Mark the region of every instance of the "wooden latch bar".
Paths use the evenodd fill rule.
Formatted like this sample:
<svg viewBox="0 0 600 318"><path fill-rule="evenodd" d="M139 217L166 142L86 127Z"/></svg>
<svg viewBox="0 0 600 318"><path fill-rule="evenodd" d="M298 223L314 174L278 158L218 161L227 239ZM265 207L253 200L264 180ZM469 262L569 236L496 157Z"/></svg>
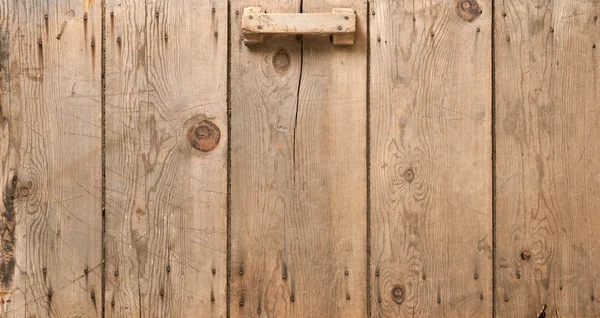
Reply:
<svg viewBox="0 0 600 318"><path fill-rule="evenodd" d="M261 7L248 7L244 9L242 20L242 32L245 44L252 44L263 43L265 34L304 34L308 35L321 34L332 34L333 45L353 45L356 27L356 15L353 9L349 8L334 8L332 13L264 13Z"/></svg>

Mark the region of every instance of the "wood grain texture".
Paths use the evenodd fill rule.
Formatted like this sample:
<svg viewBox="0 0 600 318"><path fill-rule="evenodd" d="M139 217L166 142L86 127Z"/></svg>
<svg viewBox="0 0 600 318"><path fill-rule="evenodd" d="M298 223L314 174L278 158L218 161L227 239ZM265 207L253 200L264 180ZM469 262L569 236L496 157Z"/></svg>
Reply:
<svg viewBox="0 0 600 318"><path fill-rule="evenodd" d="M366 313L366 7L366 1L357 0L351 1L253 1L236 0L231 2L231 39L231 58L231 128L232 132L231 179L231 317L263 315L270 317L364 317ZM241 39L241 14L247 6L260 6L268 12L308 13L331 12L334 7L353 7L357 12L356 45L349 47L333 47L328 36L307 36L267 35L262 45L246 46Z"/></svg>
<svg viewBox="0 0 600 318"><path fill-rule="evenodd" d="M375 317L491 317L492 291L491 108L491 1L417 1L407 2L384 0L372 2L370 28L370 126L371 146L370 159L371 201L371 314Z"/></svg>
<svg viewBox="0 0 600 318"><path fill-rule="evenodd" d="M101 202L101 64L100 43L102 16L100 7L92 1L5 1L0 4L2 15L0 42L1 87L0 124L0 177L2 181L0 211L2 240L0 266L0 317L100 317L102 308L101 300L101 231L102 225Z"/></svg>
<svg viewBox="0 0 600 318"><path fill-rule="evenodd" d="M538 317L546 305L545 317L600 317L600 270L598 266L600 259L597 243L600 239L598 212L600 208L600 116L598 104L600 85L600 46L600 2L591 0L573 1L529 1L505 0L496 2L495 14L496 38L496 129L497 221L496 311L498 317Z"/></svg>
<svg viewBox="0 0 600 318"><path fill-rule="evenodd" d="M105 301L106 317L224 317L226 309L226 263L227 133L227 7L225 1L159 0L154 1L132 0L108 0L107 5L106 28L107 67L106 106L106 195L107 199L106 222L106 268L107 276Z"/></svg>

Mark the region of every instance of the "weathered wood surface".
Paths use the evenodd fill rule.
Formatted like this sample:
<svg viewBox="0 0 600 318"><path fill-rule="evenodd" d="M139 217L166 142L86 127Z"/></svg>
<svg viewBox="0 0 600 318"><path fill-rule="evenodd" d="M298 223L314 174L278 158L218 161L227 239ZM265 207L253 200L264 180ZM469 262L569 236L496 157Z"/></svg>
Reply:
<svg viewBox="0 0 600 318"><path fill-rule="evenodd" d="M273 317L364 317L366 313L366 23L366 0L336 1L309 0L279 1L233 0L231 4L231 178L231 317L263 315ZM263 45L250 47L241 42L241 14L246 6L260 6L268 12L329 12L342 5L356 9L357 16L356 44L351 47L336 47L331 44L329 36L267 36Z"/></svg>
<svg viewBox="0 0 600 318"><path fill-rule="evenodd" d="M599 28L600 2L591 0L538 2L507 0L496 2L495 15L496 35L495 41L496 97L496 231L497 235L496 290L496 317L538 317L546 305L545 317L600 317L600 252L597 245L600 239L600 136L598 95L600 91Z"/></svg>
<svg viewBox="0 0 600 318"><path fill-rule="evenodd" d="M6 1L0 1L0 177L2 181L0 207L0 251L0 317L100 317L102 309L101 298L101 233L102 225L101 202L101 45L102 8L93 1Z"/></svg>
<svg viewBox="0 0 600 318"><path fill-rule="evenodd" d="M161 0L108 0L106 18L106 231L106 286L105 305L107 317L224 317L226 309L226 258L227 138L227 7L225 1Z"/></svg>
<svg viewBox="0 0 600 318"><path fill-rule="evenodd" d="M492 304L492 279L491 70L491 1L456 1L421 1L405 2L385 0L373 1L370 26L370 112L371 248L370 269L372 317L490 317Z"/></svg>

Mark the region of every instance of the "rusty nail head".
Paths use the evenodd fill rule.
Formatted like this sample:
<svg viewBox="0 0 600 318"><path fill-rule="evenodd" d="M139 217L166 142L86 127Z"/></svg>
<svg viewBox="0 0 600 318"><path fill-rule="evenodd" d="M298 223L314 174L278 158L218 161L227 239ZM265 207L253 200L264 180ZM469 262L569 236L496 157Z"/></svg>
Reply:
<svg viewBox="0 0 600 318"><path fill-rule="evenodd" d="M258 27L257 25L257 29L261 30L263 27L259 25Z"/></svg>
<svg viewBox="0 0 600 318"><path fill-rule="evenodd" d="M476 30L478 32L480 32L480 28L478 26Z"/></svg>
<svg viewBox="0 0 600 318"><path fill-rule="evenodd" d="M118 276L119 274L118 270L117 272L116 270L114 273L115 276Z"/></svg>
<svg viewBox="0 0 600 318"><path fill-rule="evenodd" d="M48 19L48 15L46 13L44 17L46 19Z"/></svg>
<svg viewBox="0 0 600 318"><path fill-rule="evenodd" d="M502 16L505 17L506 16L506 12L502 12Z"/></svg>
<svg viewBox="0 0 600 318"><path fill-rule="evenodd" d="M171 268L170 269L170 265L167 265L166 270L168 272L170 272Z"/></svg>
<svg viewBox="0 0 600 318"><path fill-rule="evenodd" d="M348 274L349 276L349 272L347 269L345 272L346 277Z"/></svg>
<svg viewBox="0 0 600 318"><path fill-rule="evenodd" d="M85 268L84 270L84 274L86 274L86 276L89 272L88 268Z"/></svg>
<svg viewBox="0 0 600 318"><path fill-rule="evenodd" d="M338 26L338 30L341 31L342 31L343 27L342 29L342 26Z"/></svg>
<svg viewBox="0 0 600 318"><path fill-rule="evenodd" d="M349 20L349 17L347 16L345 16L345 20Z"/></svg>
<svg viewBox="0 0 600 318"><path fill-rule="evenodd" d="M213 268L212 270L212 274L216 274L216 269Z"/></svg>
<svg viewBox="0 0 600 318"><path fill-rule="evenodd" d="M346 296L347 301L348 300L352 299L351 298L351 297L348 293Z"/></svg>
<svg viewBox="0 0 600 318"><path fill-rule="evenodd" d="M529 260L531 256L530 252L526 251L523 251L521 254L522 261L523 260L527 261Z"/></svg>

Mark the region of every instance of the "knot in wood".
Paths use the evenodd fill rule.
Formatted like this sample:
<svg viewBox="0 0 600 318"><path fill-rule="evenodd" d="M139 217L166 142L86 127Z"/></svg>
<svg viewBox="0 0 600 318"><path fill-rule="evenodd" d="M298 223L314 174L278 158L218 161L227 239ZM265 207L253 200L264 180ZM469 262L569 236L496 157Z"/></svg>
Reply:
<svg viewBox="0 0 600 318"><path fill-rule="evenodd" d="M530 259L531 255L532 254L528 251L523 251L521 254L521 258L526 261L528 261Z"/></svg>
<svg viewBox="0 0 600 318"><path fill-rule="evenodd" d="M194 148L200 151L204 152L208 152L214 149L218 144L220 140L221 135L220 130L215 124L208 120L204 120L197 123L190 127L187 134L187 138L190 145Z"/></svg>
<svg viewBox="0 0 600 318"><path fill-rule="evenodd" d="M280 50L276 52L273 56L272 61L273 66L277 72L282 73L286 72L290 67L291 63L291 59L289 55L285 50L281 49Z"/></svg>
<svg viewBox="0 0 600 318"><path fill-rule="evenodd" d="M482 12L478 3L474 0L456 0L456 10L458 15L464 20L468 22L474 21Z"/></svg>
<svg viewBox="0 0 600 318"><path fill-rule="evenodd" d="M398 286L394 286L391 292L393 301L397 303L397 304L401 304L402 303L404 299L405 293L404 287L400 285L396 285Z"/></svg>
<svg viewBox="0 0 600 318"><path fill-rule="evenodd" d="M410 183L414 180L414 171L411 169L409 169L404 172L404 177L407 182Z"/></svg>

